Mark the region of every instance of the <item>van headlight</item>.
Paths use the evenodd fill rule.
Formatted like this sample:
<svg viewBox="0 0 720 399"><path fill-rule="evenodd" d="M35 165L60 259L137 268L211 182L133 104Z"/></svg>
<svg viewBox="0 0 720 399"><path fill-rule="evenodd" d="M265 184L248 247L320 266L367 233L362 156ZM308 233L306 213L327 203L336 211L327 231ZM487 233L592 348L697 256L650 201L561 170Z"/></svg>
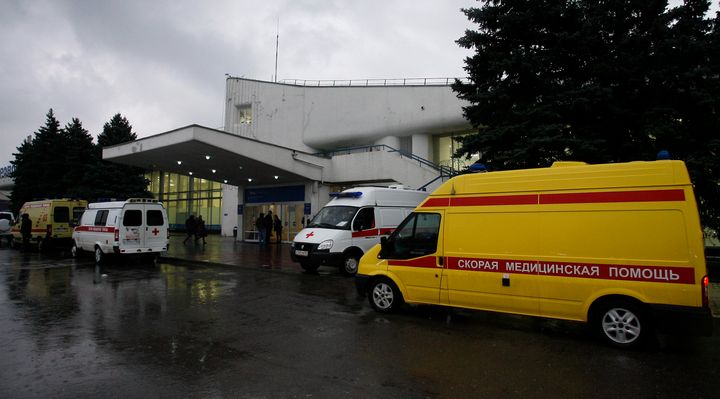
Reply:
<svg viewBox="0 0 720 399"><path fill-rule="evenodd" d="M318 245L317 250L327 250L331 249L334 243L333 240L325 240Z"/></svg>

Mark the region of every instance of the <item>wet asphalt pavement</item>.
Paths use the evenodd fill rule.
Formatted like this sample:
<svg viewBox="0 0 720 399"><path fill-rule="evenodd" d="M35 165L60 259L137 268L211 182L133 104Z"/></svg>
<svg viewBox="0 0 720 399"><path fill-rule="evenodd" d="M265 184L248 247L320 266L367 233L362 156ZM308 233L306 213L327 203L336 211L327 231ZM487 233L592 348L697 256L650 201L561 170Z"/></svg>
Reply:
<svg viewBox="0 0 720 399"><path fill-rule="evenodd" d="M0 249L0 398L159 397L166 398L498 398L502 397L535 398L579 397L588 398L715 398L720 396L720 336L690 338L664 337L646 350L627 352L609 348L588 337L582 325L480 312L453 311L430 307L407 308L397 315L380 315L371 310L365 299L356 297L353 280L327 268L320 274L305 274L287 264L268 262L269 253L246 248L245 263L232 266L181 264L136 265L120 262L97 268L91 259L71 260L59 254L21 253L4 247Z"/></svg>

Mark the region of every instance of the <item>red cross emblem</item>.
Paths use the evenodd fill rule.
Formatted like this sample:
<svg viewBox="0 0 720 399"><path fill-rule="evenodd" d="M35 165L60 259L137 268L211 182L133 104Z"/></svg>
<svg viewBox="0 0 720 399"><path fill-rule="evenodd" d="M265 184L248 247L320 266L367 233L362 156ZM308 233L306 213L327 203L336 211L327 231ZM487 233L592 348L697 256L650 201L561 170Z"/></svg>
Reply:
<svg viewBox="0 0 720 399"><path fill-rule="evenodd" d="M311 237L314 236L314 232L310 231L312 232L306 234L306 239Z"/></svg>
<svg viewBox="0 0 720 399"><path fill-rule="evenodd" d="M155 227L152 231L153 235L157 236L159 232L160 231L156 228Z"/></svg>

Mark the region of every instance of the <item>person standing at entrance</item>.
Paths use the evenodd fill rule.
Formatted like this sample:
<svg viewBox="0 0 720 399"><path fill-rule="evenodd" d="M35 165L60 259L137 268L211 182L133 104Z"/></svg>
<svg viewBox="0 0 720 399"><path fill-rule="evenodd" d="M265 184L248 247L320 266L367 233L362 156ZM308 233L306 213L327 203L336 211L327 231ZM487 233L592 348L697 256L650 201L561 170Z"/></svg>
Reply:
<svg viewBox="0 0 720 399"><path fill-rule="evenodd" d="M29 251L30 241L32 233L32 223L27 213L23 213L21 219L21 223L20 230L22 238L23 246L23 251Z"/></svg>
<svg viewBox="0 0 720 399"><path fill-rule="evenodd" d="M277 243L281 243L282 238L281 234L282 230L282 223L278 216L275 214L273 223L277 241Z"/></svg>
<svg viewBox="0 0 720 399"><path fill-rule="evenodd" d="M205 223L201 215L199 217L198 215L196 234L195 242L197 243L200 238L202 239L204 245L206 244L206 240L205 237L207 236L207 232L206 228Z"/></svg>
<svg viewBox="0 0 720 399"><path fill-rule="evenodd" d="M196 221L194 215L190 215L190 217L186 220L185 224L186 228L186 232L187 236L183 242L183 244L184 244L196 234L196 228L197 226Z"/></svg>
<svg viewBox="0 0 720 399"><path fill-rule="evenodd" d="M256 227L258 231L258 238L259 244L261 247L265 245L265 233L266 233L264 221L264 213L261 213L256 221Z"/></svg>
<svg viewBox="0 0 720 399"><path fill-rule="evenodd" d="M265 215L264 219L265 235L266 233L265 240L266 245L268 245L272 236L273 220L272 215L272 211L268 211L267 215Z"/></svg>

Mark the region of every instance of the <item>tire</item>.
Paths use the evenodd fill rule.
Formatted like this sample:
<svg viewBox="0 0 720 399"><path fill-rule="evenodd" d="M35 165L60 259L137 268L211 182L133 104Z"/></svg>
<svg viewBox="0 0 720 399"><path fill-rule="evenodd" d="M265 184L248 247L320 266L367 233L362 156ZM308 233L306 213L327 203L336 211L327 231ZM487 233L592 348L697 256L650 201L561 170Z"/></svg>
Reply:
<svg viewBox="0 0 720 399"><path fill-rule="evenodd" d="M307 272L317 272L319 265L315 264L311 264L306 262L301 262L301 267Z"/></svg>
<svg viewBox="0 0 720 399"><path fill-rule="evenodd" d="M80 255L82 251L77 245L74 241L73 243L70 251L71 257L76 259L79 258Z"/></svg>
<svg viewBox="0 0 720 399"><path fill-rule="evenodd" d="M97 247L95 247L94 256L95 254L95 261L98 265L99 264L103 263L105 256L103 252L99 246Z"/></svg>
<svg viewBox="0 0 720 399"><path fill-rule="evenodd" d="M356 256L358 255L351 253L347 254L343 262L342 269L343 274L352 276L356 274L358 270L360 256Z"/></svg>
<svg viewBox="0 0 720 399"><path fill-rule="evenodd" d="M394 283L390 280L386 278L380 278L371 281L368 291L368 299L371 306L375 311L382 313L390 313L394 312L401 307L404 302L402 294Z"/></svg>
<svg viewBox="0 0 720 399"><path fill-rule="evenodd" d="M652 327L644 309L639 305L631 301L618 299L603 303L598 309L594 311L593 324L592 328L597 335L601 337L605 342L614 347L626 349L639 347L643 343L651 333Z"/></svg>

